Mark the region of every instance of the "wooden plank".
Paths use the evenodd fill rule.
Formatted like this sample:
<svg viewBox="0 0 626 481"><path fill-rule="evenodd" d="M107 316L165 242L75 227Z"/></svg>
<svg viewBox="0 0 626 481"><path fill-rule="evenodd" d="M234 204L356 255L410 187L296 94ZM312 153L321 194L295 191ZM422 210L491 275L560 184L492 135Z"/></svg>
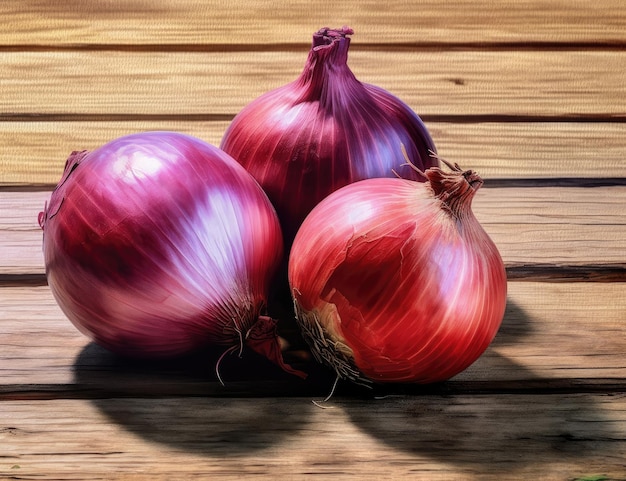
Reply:
<svg viewBox="0 0 626 481"><path fill-rule="evenodd" d="M417 396L368 401L338 398L329 402L331 409L320 409L306 399L218 399L210 398L66 400L1 402L0 418L2 449L0 474L3 478L80 480L87 479L177 480L182 479L347 479L380 480L415 479L472 481L525 479L618 481L624 479L626 448L626 396L580 395L543 395Z"/></svg>
<svg viewBox="0 0 626 481"><path fill-rule="evenodd" d="M312 375L306 382L282 372L247 351L241 359L234 356L226 359L220 367L226 386L217 383L214 368L221 351L201 353L179 361L143 362L122 359L92 344L69 322L55 302L48 286L35 287L0 287L0 398L47 397L69 396L76 397L186 395L221 396L285 396L302 394L324 396L329 392L333 379L331 373L314 364L299 340L296 327L285 317L280 332L290 344L285 354L288 360ZM552 389L596 389L598 384L612 385L616 389L625 390L626 368L626 338L622 335L626 309L626 283L559 283L509 282L508 308L501 329L491 346L475 364L446 384L445 389L464 391L510 389L548 391Z"/></svg>
<svg viewBox="0 0 626 481"><path fill-rule="evenodd" d="M470 123L452 123L426 122L428 127L442 157L457 162L464 168L471 168L479 172L488 184L490 179L535 178L571 178L626 177L626 163L623 156L626 151L626 124L614 123L561 123L532 122L494 123L490 122Z"/></svg>
<svg viewBox="0 0 626 481"><path fill-rule="evenodd" d="M626 262L626 186L586 188L566 187L545 188L541 187L490 188L485 187L478 193L474 201L474 210L479 220L498 246L507 268L532 265L551 267L573 266L584 269L587 265L597 269L616 267L624 270ZM51 192L20 192L0 191L0 274L43 274L42 232L37 223L38 216ZM558 278L558 270L552 274Z"/></svg>
<svg viewBox="0 0 626 481"><path fill-rule="evenodd" d="M295 79L304 65L307 49L296 51L246 52L142 52L97 51L0 52L0 78L3 88L0 98L0 118L17 120L34 114L61 115L176 115L181 116L215 114L233 116L245 105L263 93ZM626 114L625 51L437 51L353 51L349 62L357 78L389 90L407 103L419 114L437 121L437 116L486 116L497 120L497 116L539 116L573 118L622 117Z"/></svg>
<svg viewBox="0 0 626 481"><path fill-rule="evenodd" d="M8 193L2 192L0 196L3 200L0 205L0 267L0 274L44 274L44 265L42 247L42 231L38 224L38 214L42 211L46 201L50 199L50 192L22 193Z"/></svg>
<svg viewBox="0 0 626 481"><path fill-rule="evenodd" d="M626 164L623 159L626 148L626 123L565 123L561 122L467 123L433 122L428 121L427 125L442 157L455 161L465 167L477 170L486 179L553 178L626 178ZM53 187L59 179L66 159L72 150L94 149L114 138L131 133L149 130L174 130L196 136L214 145L219 145L229 121L195 121L173 120L152 121L130 120L126 121L80 122L50 122L40 121L0 123L0 144L5 146L0 152L0 185L9 186L46 184Z"/></svg>
<svg viewBox="0 0 626 481"><path fill-rule="evenodd" d="M189 121L179 120L169 121L157 121L70 122L0 122L0 142L4 147L0 153L0 185L43 185L54 186L59 180L67 157L74 150L94 150L107 142L123 135L150 130L168 130L181 132L198 137L218 147L224 132L231 122L225 121Z"/></svg>
<svg viewBox="0 0 626 481"><path fill-rule="evenodd" d="M626 188L623 155L626 145L626 49L626 3L620 0L554 2L550 0L454 0L450 2L363 1L326 4L295 0L283 6L257 0L215 5L197 0L122 1L114 2L7 0L0 3L0 289L0 479L131 479L140 480L235 479L368 479L624 481L626 470L626 339L623 335L626 311ZM41 234L35 220L70 150L95 146L129 131L163 129L186 131L217 144L231 117L253 98L298 76L315 29L339 21L356 29L349 63L359 78L391 90L421 114L433 132L442 156L482 172L488 182L475 201L475 211L500 248L515 282L510 282L507 312L496 341L472 367L447 383L429 388L394 386L367 391L341 384L323 410L309 402L327 395L334 380L332 373L312 363L288 318L281 322L281 332L287 339L287 361L312 373L307 381L296 380L251 353L224 358L220 371L227 385L219 385L213 369L222 351L203 352L177 361L145 362L124 360L90 343L67 320L44 284ZM584 281L590 274L602 282L566 282L567 276ZM602 185L609 181L620 186L582 188L583 183Z"/></svg>
<svg viewBox="0 0 626 481"><path fill-rule="evenodd" d="M473 209L478 219L497 245L507 266L533 263L559 265L610 264L624 265L626 260L626 189L622 186L613 187L583 188L484 188L474 198Z"/></svg>
<svg viewBox="0 0 626 481"><path fill-rule="evenodd" d="M380 2L373 0L354 0L329 4L292 0L279 8L261 0L245 0L238 2L235 9L231 3L212 3L210 7L200 0L189 0L149 2L86 2L78 0L51 3L40 0L4 0L0 5L0 44L21 46L95 44L149 45L156 44L252 44L308 42L312 33L322 26L351 25L357 32L355 39L364 44L406 42L444 43L539 42L625 42L626 8L621 0L604 0L591 3L583 0L556 3L549 0L493 1L454 0L450 2L389 0L382 9Z"/></svg>

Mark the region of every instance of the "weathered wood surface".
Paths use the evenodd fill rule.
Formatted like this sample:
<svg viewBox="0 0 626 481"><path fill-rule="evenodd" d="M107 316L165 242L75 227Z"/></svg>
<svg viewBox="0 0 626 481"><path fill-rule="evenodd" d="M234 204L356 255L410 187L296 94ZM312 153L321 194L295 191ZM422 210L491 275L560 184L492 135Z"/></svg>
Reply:
<svg viewBox="0 0 626 481"><path fill-rule="evenodd" d="M194 45L228 48L239 45L284 45L308 43L313 32L324 26L336 27L347 24L357 29L359 41L376 46L391 44L415 43L453 45L514 44L537 42L568 45L623 45L626 40L626 7L621 0L554 2L550 0L507 0L496 2L485 0L457 0L453 2L389 0L383 4L374 0L354 0L330 3L318 3L305 0L271 3L260 0L239 0L236 7L229 3L219 2L204 3L197 0L121 1L86 2L79 0L67 0L54 5L44 0L4 0L0 5L0 43L7 46L52 47L59 46L98 45L182 45L189 49Z"/></svg>
<svg viewBox="0 0 626 481"><path fill-rule="evenodd" d="M79 51L0 51L0 72L3 90L0 100L0 119L23 119L35 113L54 117L90 115L108 116L119 115L175 115L180 121L189 116L233 116L246 104L265 92L294 80L302 72L309 46L293 51L245 52ZM359 80L385 88L400 98L426 119L447 116L498 116L575 118L600 116L624 118L626 114L625 51L581 50L423 51L409 49L397 51L352 51L348 63Z"/></svg>
<svg viewBox="0 0 626 481"><path fill-rule="evenodd" d="M376 400L340 399L329 401L329 409L320 409L304 398L264 399L192 397L185 398L3 401L0 413L0 440L2 447L0 474L4 479L60 479L67 480L106 479L110 480L275 479L278 472L284 479L447 480L622 480L626 467L626 396L601 394L500 395L422 396Z"/></svg>
<svg viewBox="0 0 626 481"><path fill-rule="evenodd" d="M0 479L328 479L626 481L626 57L626 4L621 0L400 1L290 2L170 0L79 1L7 0L0 2ZM334 380L332 374L312 362L293 325L284 320L280 331L289 342L285 358L311 373L308 381L296 380L250 353L225 359L220 369L227 385L218 384L213 367L221 352L204 352L173 362L140 362L119 358L90 343L62 314L45 282L37 217L71 150L92 149L119 135L144 130L178 130L218 144L231 118L255 96L294 79L302 69L313 33L321 27L347 25L355 29L348 63L360 80L385 87L415 109L430 129L441 156L479 171L487 181L474 202L474 210L503 253L510 279L507 313L495 342L473 366L450 381L432 387L390 386L369 391L340 384L324 410L310 402L327 396Z"/></svg>

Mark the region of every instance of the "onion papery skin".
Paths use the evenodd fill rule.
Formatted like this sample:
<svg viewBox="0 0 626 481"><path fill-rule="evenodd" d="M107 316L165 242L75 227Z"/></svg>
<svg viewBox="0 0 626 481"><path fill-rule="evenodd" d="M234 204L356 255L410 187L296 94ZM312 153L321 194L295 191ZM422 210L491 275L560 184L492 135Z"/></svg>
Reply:
<svg viewBox="0 0 626 481"><path fill-rule="evenodd" d="M507 282L504 264L496 246L478 222L471 209L471 199L482 181L473 171L445 173L440 168L432 168L425 172L430 182L420 183L402 179L370 179L351 184L330 195L317 206L305 220L294 241L289 259L289 279L299 324L317 359L333 368L339 377L359 383L432 383L446 380L466 369L483 353L495 336L503 318L506 304Z"/></svg>
<svg viewBox="0 0 626 481"><path fill-rule="evenodd" d="M47 279L54 297L70 321L83 333L105 348L126 356L152 358L177 356L208 345L230 346L243 343L265 308L270 282L283 255L282 236L276 213L258 183L235 161L217 148L193 137L173 132L146 132L121 137L91 152L74 152L67 162L64 174L39 219L43 232L43 248Z"/></svg>
<svg viewBox="0 0 626 481"><path fill-rule="evenodd" d="M401 165L405 163L404 147L411 162L422 170L438 164L435 145L425 125L412 109L391 93L377 86L360 82L349 68L347 61L352 29L345 27L341 29L322 29L313 36L313 43L303 70L296 80L256 98L236 115L223 137L220 147L244 166L262 186L277 210L288 249L301 223L314 206L333 191L355 181L377 177L394 177L394 169L401 177L421 181L421 177L408 167Z"/></svg>

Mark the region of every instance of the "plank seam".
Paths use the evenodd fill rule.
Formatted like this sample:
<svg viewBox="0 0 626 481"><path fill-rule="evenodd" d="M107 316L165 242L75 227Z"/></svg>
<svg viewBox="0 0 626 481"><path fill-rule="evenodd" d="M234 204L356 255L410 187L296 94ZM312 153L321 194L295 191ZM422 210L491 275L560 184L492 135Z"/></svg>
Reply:
<svg viewBox="0 0 626 481"><path fill-rule="evenodd" d="M548 177L544 178L490 178L485 180L484 188L551 188L559 187L582 188L613 187L626 186L626 177L600 177L596 178L582 177L559 178ZM10 184L8 183L4 184L0 183L0 192L42 192L55 190L56 184L46 183Z"/></svg>
<svg viewBox="0 0 626 481"><path fill-rule="evenodd" d="M179 121L196 122L215 122L232 121L236 113L176 113L172 114L112 113L25 113L0 112L0 122L125 122L162 121L175 122ZM425 122L454 123L462 124L481 123L626 123L626 113L590 113L545 115L505 114L419 114L421 119Z"/></svg>
<svg viewBox="0 0 626 481"><path fill-rule="evenodd" d="M514 263L506 266L507 279L511 281L548 282L626 282L626 264L614 263L578 265L561 265L537 263L533 264ZM48 284L44 273L24 273L20 274L6 273L0 273L0 287L33 286L43 286Z"/></svg>
<svg viewBox="0 0 626 481"><path fill-rule="evenodd" d="M626 51L626 41L621 39L613 40L581 41L479 41L447 42L443 41L421 42L379 42L375 43L353 42L351 51L426 51L483 51L487 52L518 51ZM113 43L73 43L52 45L48 44L10 44L0 45L0 52L36 52L95 51L144 52L190 52L211 53L248 52L309 51L311 43L299 43L152 43L135 44Z"/></svg>
<svg viewBox="0 0 626 481"><path fill-rule="evenodd" d="M292 397L313 397L321 394L317 391L328 388L316 384L308 386L291 386L287 383L282 384L280 391L275 381L259 382L252 386L248 382L243 392L239 382L228 384L223 388L214 381L209 380L191 385L172 386L168 389L163 389L151 391L114 388L109 389L89 387L78 384L8 384L0 387L0 401L54 400L63 399L90 400L120 398L148 399L157 398L214 397L218 398L265 397L279 398ZM418 395L431 396L476 395L494 394L501 395L513 395L614 394L626 393L626 379L618 378L603 379L556 378L513 381L450 381L445 383L432 385L392 385L378 386L373 390L353 385L346 384L337 389L334 399L344 396L378 398L386 396Z"/></svg>

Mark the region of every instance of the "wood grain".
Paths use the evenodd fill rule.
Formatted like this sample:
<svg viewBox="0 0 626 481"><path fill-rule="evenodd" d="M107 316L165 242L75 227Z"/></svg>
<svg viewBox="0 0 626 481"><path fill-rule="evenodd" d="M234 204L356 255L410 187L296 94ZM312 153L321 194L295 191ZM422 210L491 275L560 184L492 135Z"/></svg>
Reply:
<svg viewBox="0 0 626 481"><path fill-rule="evenodd" d="M611 187L577 188L562 187L558 188L483 188L476 196L473 206L475 214L498 247L507 267L512 267L535 264L555 268L567 266L603 268L616 267L626 270L626 185ZM0 274L43 274L42 233L36 219L50 196L50 191L28 192L0 192ZM551 275L558 277L558 269Z"/></svg>
<svg viewBox="0 0 626 481"><path fill-rule="evenodd" d="M330 409L320 409L304 398L285 399L280 405L271 399L233 399L195 398L26 401L4 401L0 413L2 452L0 475L7 479L48 479L53 472L55 479L72 480L95 479L125 480L250 479L352 479L377 480L422 479L467 481L537 479L552 481L598 479L606 481L623 479L626 450L626 398L622 395L478 395L409 397L362 401L338 398L329 402Z"/></svg>
<svg viewBox="0 0 626 481"><path fill-rule="evenodd" d="M626 163L623 156L626 151L626 123L516 122L509 123L497 122L459 123L428 121L427 125L442 157L478 171L489 184L490 179L582 178L586 179L605 178L626 178ZM49 189L58 182L66 159L72 150L94 149L119 136L149 130L173 130L193 135L217 146L229 124L229 121L201 121L167 120L155 121L129 120L125 121L55 121L0 122L0 144L5 146L0 152L0 186L43 186Z"/></svg>
<svg viewBox="0 0 626 481"><path fill-rule="evenodd" d="M166 130L182 132L202 139L218 147L229 121L189 121L181 120L157 122L153 121L129 120L131 121L97 122L73 121L59 122L0 122L0 143L6 147L0 151L0 185L9 186L44 186L49 189L59 181L66 159L73 150L93 150L120 136L138 132L153 130Z"/></svg>
<svg viewBox="0 0 626 481"><path fill-rule="evenodd" d="M312 375L308 382L282 373L278 369L248 352L241 360L234 356L222 363L226 387L218 384L213 367L222 351L202 353L176 362L136 362L115 356L91 344L67 319L55 302L48 286L35 287L0 287L0 398L79 396L91 397L180 395L253 396L326 395L330 390L332 375L323 373L301 350L295 326L286 318L280 332L292 345L286 353L288 359ZM569 283L509 282L508 308L502 326L493 344L475 364L449 382L445 389L464 391L510 389L513 385L518 390L582 389L588 382L589 390L602 383L611 384L616 389L626 389L626 357L626 339L623 335L623 321L626 317L626 283Z"/></svg>
<svg viewBox="0 0 626 481"><path fill-rule="evenodd" d="M165 0L83 1L3 0L0 9L0 479L119 480L257 479L478 480L619 481L626 480L626 294L626 4L621 0L526 0L380 1L308 2ZM232 116L258 95L293 80L303 67L313 33L322 26L354 27L349 63L359 80L384 87L409 104L426 121L443 157L479 171L488 182L475 198L474 211L501 249L510 279L507 311L497 339L473 366L447 383L430 387L394 386L367 391L341 384L323 410L309 402L326 397L334 380L332 373L312 362L293 324L281 320L287 361L310 372L307 382L291 377L251 353L226 358L220 368L227 385L218 384L213 367L221 353L210 349L177 361L147 362L119 358L91 343L66 319L45 283L38 215L71 149L94 148L117 136L143 130L175 130L190 133L217 145Z"/></svg>
<svg viewBox="0 0 626 481"><path fill-rule="evenodd" d="M119 114L180 116L213 114L234 115L249 102L265 92L294 80L302 70L309 49L298 51L244 52L166 52L73 51L36 52L0 52L0 80L3 86L0 102L0 119L17 120L33 114L61 115L91 115L110 116ZM503 116L610 119L616 117L623 119L626 112L626 84L624 80L626 51L440 51L432 52L406 51L357 51L351 53L349 62L358 79L387 89L408 104L419 114L436 121L438 116L455 116L482 115L492 118Z"/></svg>
<svg viewBox="0 0 626 481"><path fill-rule="evenodd" d="M130 45L157 45L170 44L218 46L309 43L311 35L321 27L338 27L347 24L356 29L355 40L363 44L425 43L458 44L514 44L539 42L558 43L622 44L626 39L626 8L621 0L555 2L548 0L507 0L496 2L485 0L456 0L444 3L436 1L388 0L381 9L381 3L373 0L354 0L330 3L317 3L304 0L293 0L277 5L258 0L240 0L234 8L232 3L212 2L210 6L200 0L121 1L117 2L69 0L52 3L42 0L5 0L0 5L0 44L21 46Z"/></svg>

